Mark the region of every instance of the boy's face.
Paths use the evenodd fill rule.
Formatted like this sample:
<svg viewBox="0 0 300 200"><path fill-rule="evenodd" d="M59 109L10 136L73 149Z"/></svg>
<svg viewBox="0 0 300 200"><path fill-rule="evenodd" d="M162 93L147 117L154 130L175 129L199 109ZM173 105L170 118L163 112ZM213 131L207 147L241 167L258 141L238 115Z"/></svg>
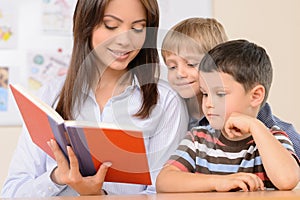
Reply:
<svg viewBox="0 0 300 200"><path fill-rule="evenodd" d="M203 57L203 55L194 55L190 54L182 55L178 55L170 53L171 54L166 55L165 58L165 64L167 65L168 69L168 80L172 88L178 92L181 97L186 98L190 98L195 96L199 94L200 93L199 86L199 74L198 70L199 64L201 60Z"/></svg>
<svg viewBox="0 0 300 200"><path fill-rule="evenodd" d="M202 106L203 111L212 128L222 130L224 125L224 124L232 112L237 112L245 114L252 116L252 110L250 104L251 97L250 92L246 93L243 85L234 80L232 76L226 73L220 72L201 72L199 77L200 87L201 92L203 93Z"/></svg>

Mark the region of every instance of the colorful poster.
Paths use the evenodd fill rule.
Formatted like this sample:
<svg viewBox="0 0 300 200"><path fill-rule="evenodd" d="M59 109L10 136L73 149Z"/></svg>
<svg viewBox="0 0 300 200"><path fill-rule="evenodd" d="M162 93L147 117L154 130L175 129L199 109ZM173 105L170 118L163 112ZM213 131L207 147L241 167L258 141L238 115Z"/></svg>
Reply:
<svg viewBox="0 0 300 200"><path fill-rule="evenodd" d="M0 65L0 112L6 112L8 109L8 85L9 75L9 71L8 67L1 67Z"/></svg>
<svg viewBox="0 0 300 200"><path fill-rule="evenodd" d="M66 74L68 69L70 56L62 53L56 52L49 52L43 51L45 52L29 52L27 58L28 62L27 63L29 75L28 80L28 86L30 90L35 91L36 91L45 83L56 77L62 76Z"/></svg>
<svg viewBox="0 0 300 200"><path fill-rule="evenodd" d="M43 31L46 33L56 34L71 35L72 31L72 22L73 12L75 4L75 0L43 0L42 22L43 26Z"/></svg>
<svg viewBox="0 0 300 200"><path fill-rule="evenodd" d="M0 2L0 49L12 49L17 47L17 13L16 9L13 5L13 3L6 2L4 5L4 2Z"/></svg>

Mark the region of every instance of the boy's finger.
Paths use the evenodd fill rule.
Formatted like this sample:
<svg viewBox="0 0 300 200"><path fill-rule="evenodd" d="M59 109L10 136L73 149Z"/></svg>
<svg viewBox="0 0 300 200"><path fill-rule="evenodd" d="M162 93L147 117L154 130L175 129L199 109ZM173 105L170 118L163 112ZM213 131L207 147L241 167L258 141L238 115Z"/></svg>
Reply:
<svg viewBox="0 0 300 200"><path fill-rule="evenodd" d="M265 188L264 189L264 184L262 180L258 177L257 178L259 183L260 189L260 190L264 190Z"/></svg>
<svg viewBox="0 0 300 200"><path fill-rule="evenodd" d="M250 191L248 189L248 185L243 181L241 180L238 185L238 189L239 187L242 191L246 192Z"/></svg>

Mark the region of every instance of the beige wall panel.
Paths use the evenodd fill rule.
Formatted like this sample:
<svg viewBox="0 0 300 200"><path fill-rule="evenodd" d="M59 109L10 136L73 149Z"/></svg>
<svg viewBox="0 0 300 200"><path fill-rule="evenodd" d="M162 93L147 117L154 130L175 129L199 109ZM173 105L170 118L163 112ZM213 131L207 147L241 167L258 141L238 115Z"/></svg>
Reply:
<svg viewBox="0 0 300 200"><path fill-rule="evenodd" d="M230 39L244 38L254 42L264 47L267 51L273 64L274 74L273 82L268 102L270 103L275 115L288 122L293 123L298 131L300 131L300 76L300 11L299 13L300 4L300 0L288 0L284 1L280 0L212 0L213 4L212 9L213 16L219 20L225 27Z"/></svg>

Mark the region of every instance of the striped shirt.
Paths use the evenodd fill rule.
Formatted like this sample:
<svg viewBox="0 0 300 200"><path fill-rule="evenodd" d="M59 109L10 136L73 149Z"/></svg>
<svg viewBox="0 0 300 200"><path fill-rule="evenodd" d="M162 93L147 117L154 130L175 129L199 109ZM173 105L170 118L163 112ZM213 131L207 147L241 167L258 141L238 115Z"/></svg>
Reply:
<svg viewBox="0 0 300 200"><path fill-rule="evenodd" d="M240 172L253 173L260 177L264 183L267 189L276 189L276 188L269 179L263 166L263 164L256 145L252 136L239 141L230 141L223 136L219 130L215 130L208 126L200 126L192 129L181 142L174 154L169 159L168 163L177 167L183 171L194 173L213 174L217 174L222 175ZM297 160L299 165L299 160L294 152L293 146L287 135L277 127L273 127L269 130L279 141Z"/></svg>
<svg viewBox="0 0 300 200"><path fill-rule="evenodd" d="M290 139L293 144L296 155L300 158L300 135L296 130L293 125L287 122L283 121L277 117L273 115L270 105L266 102L261 108L258 114L257 119L258 119L264 123L266 127L270 128L274 126L276 126L280 127L283 131L287 133ZM204 117L199 121L195 119L191 119L190 124L190 128L197 126L203 126L208 125L208 120Z"/></svg>

